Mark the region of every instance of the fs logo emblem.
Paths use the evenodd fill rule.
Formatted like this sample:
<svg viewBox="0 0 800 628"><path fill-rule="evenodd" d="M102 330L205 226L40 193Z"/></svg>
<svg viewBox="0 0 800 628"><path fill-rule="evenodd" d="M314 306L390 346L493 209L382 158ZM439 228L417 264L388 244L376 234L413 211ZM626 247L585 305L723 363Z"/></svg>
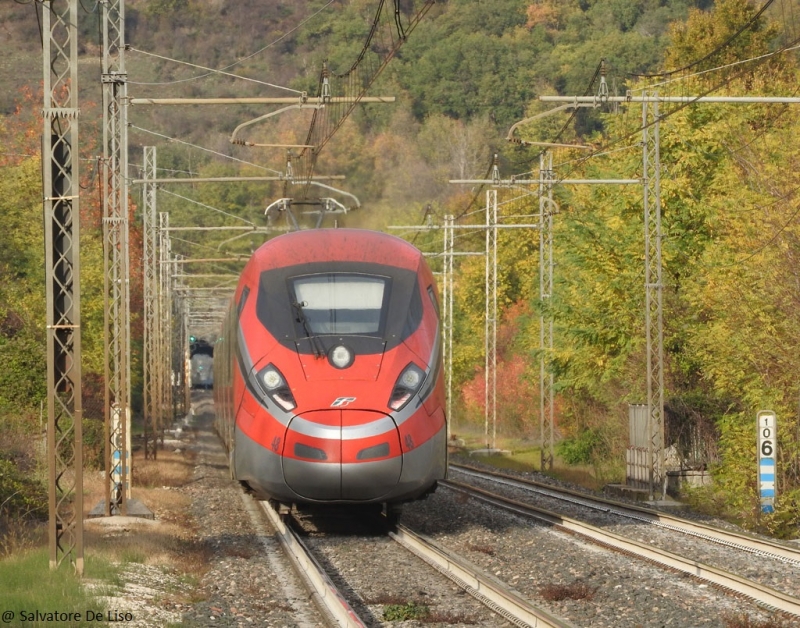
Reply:
<svg viewBox="0 0 800 628"><path fill-rule="evenodd" d="M330 407L343 407L348 405L351 403L356 401L356 397L339 397L333 401Z"/></svg>

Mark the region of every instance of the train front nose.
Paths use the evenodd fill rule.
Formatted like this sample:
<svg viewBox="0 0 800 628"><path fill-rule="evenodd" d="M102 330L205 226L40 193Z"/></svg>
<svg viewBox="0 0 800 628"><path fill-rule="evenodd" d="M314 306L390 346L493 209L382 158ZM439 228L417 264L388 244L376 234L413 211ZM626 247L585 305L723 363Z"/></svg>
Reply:
<svg viewBox="0 0 800 628"><path fill-rule="evenodd" d="M354 501L377 500L398 485L402 470L402 458L399 432L392 418L385 414L373 411L341 409L327 409L303 413L293 418L288 425L283 452L283 471L286 484L301 497L314 500L343 500Z"/></svg>

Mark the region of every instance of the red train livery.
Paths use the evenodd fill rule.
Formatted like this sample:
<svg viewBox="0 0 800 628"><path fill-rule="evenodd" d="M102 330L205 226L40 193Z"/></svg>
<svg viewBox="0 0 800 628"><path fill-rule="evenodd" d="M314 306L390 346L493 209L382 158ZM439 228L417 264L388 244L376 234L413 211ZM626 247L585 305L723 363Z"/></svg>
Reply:
<svg viewBox="0 0 800 628"><path fill-rule="evenodd" d="M287 503L396 503L420 498L435 489L436 482L446 476L447 452L438 297L433 276L421 252L407 242L384 233L352 229L316 229L289 233L268 241L256 251L244 269L214 352L216 426L229 451L232 474L260 497Z"/></svg>

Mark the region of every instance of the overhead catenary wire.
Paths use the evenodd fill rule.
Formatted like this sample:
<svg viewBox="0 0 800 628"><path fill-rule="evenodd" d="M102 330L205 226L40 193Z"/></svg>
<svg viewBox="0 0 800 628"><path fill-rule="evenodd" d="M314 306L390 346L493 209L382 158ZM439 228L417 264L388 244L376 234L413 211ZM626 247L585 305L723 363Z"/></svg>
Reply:
<svg viewBox="0 0 800 628"><path fill-rule="evenodd" d="M242 221L251 226L258 227L255 223L240 216L238 216L199 201L159 187L160 192L170 195L205 208Z"/></svg>
<svg viewBox="0 0 800 628"><path fill-rule="evenodd" d="M742 68L737 72L708 88L685 102L680 104L670 111L662 114L657 119L650 122L648 126L665 120L690 106L696 104L699 99L715 92L739 78L745 73L746 69ZM564 179L579 166L593 158L602 151L607 151L618 144L638 135L647 127L641 126L604 144L601 148L579 158L572 163L572 168L553 181L553 185L558 184L559 180ZM790 43L773 54L779 54L796 48L800 42L800 38ZM755 57L749 62L759 64L774 55Z"/></svg>
<svg viewBox="0 0 800 628"><path fill-rule="evenodd" d="M285 174L277 170L229 155L189 142L168 136L133 124L129 124L130 128L159 137L166 140L184 145L193 148L210 153L229 160L254 167L281 176Z"/></svg>
<svg viewBox="0 0 800 628"><path fill-rule="evenodd" d="M186 61L178 60L154 53L141 50L132 47L128 50L160 59L208 71L203 77L214 75L219 75L237 79L291 92L300 95L303 93L302 91L256 79L219 70ZM191 77L193 78L182 79L166 82L146 82L128 81L128 84L139 85L160 85L181 83L197 79L199 77Z"/></svg>
<svg viewBox="0 0 800 628"><path fill-rule="evenodd" d="M702 57L680 68L664 72L651 74L644 74L630 73L630 76L641 78L650 78L662 76L668 76L686 71L694 67L711 58L726 48L737 39L747 30L752 27L771 4L773 4L774 0L767 0L757 13L735 33L714 49Z"/></svg>

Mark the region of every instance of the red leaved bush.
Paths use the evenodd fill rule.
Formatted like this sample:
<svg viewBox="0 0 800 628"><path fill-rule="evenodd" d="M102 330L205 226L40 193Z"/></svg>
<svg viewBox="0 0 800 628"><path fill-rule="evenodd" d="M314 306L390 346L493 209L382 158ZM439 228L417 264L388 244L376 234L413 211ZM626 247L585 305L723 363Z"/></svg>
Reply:
<svg viewBox="0 0 800 628"><path fill-rule="evenodd" d="M523 348L530 343L519 337L522 319L530 314L530 307L525 301L520 301L507 308L497 334L497 357L496 396L498 432L509 436L534 435L534 429L538 430L539 408L538 361L535 365L526 361L527 352ZM484 416L486 384L485 379L485 367L482 365L477 368L473 377L462 386L461 393L467 412L467 416L475 420Z"/></svg>

